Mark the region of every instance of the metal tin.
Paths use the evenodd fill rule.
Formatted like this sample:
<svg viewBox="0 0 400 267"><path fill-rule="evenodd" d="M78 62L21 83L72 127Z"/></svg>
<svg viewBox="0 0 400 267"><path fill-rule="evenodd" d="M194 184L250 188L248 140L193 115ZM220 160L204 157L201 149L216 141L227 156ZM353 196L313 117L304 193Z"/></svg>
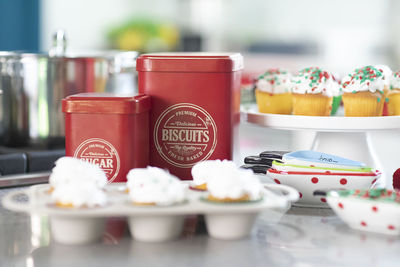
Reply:
<svg viewBox="0 0 400 267"><path fill-rule="evenodd" d="M106 172L109 182L126 182L126 176L130 169L135 168L142 168L148 166L149 162L149 121L150 97L145 95L127 96L119 96L114 94L100 93L84 93L74 95L67 97L62 100L62 110L65 114L65 121L66 155L76 157L98 165Z"/></svg>
<svg viewBox="0 0 400 267"><path fill-rule="evenodd" d="M166 168L183 180L191 179L191 167L199 161L215 159L232 159L239 121L240 97L240 81L243 64L242 56L237 53L225 53L221 54L205 53L164 53L160 54L146 54L139 57L137 61L138 81L139 92L152 96L152 109L150 113L150 165Z"/></svg>

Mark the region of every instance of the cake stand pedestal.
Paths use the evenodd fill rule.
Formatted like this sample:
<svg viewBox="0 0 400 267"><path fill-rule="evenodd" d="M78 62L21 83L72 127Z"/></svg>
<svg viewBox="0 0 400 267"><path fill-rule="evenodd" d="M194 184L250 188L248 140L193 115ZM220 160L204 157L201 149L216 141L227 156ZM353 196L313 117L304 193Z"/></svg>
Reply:
<svg viewBox="0 0 400 267"><path fill-rule="evenodd" d="M394 129L400 129L400 116L370 117L355 117L333 116L326 117L322 116L308 116L269 114L259 113L255 105L246 108L242 107L241 114L241 121L275 129L290 130L307 130L316 132L312 145L310 149L321 152L328 153L363 162L367 165L373 167L382 171L382 166L377 157L370 139L370 131L380 131ZM381 179L380 187L385 180Z"/></svg>

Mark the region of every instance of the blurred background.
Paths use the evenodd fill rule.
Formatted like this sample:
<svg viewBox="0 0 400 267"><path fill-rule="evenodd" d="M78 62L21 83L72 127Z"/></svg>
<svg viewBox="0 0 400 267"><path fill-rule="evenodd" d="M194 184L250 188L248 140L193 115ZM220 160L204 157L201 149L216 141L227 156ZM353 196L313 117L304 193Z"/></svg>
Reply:
<svg viewBox="0 0 400 267"><path fill-rule="evenodd" d="M396 64L400 57L400 37L397 33L400 29L400 2L395 0L347 0L328 1L308 0L296 1L284 0L141 0L68 0L0 0L0 8L3 12L0 18L0 50L16 50L49 51L52 35L57 29L65 29L67 36L69 50L117 49L134 50L142 52L164 51L238 51L246 55L246 72L259 72L270 66L277 67L282 66L294 70L310 65L319 65L339 74L347 72L358 66L369 64L386 64L395 69L400 67Z"/></svg>

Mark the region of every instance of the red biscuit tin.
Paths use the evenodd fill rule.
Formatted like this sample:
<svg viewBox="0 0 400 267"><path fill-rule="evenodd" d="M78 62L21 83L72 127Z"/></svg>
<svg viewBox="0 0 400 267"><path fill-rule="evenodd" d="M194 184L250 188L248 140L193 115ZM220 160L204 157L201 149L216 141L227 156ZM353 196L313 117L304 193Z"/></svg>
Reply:
<svg viewBox="0 0 400 267"><path fill-rule="evenodd" d="M243 60L241 55L237 53L214 54L210 53L159 53L155 54L144 54L138 58L137 64L139 92L152 96L152 109L150 113L150 165L166 168L181 179L191 179L191 167L199 161L215 159L232 159L233 155L237 129L239 122L241 69L243 68Z"/></svg>
<svg viewBox="0 0 400 267"><path fill-rule="evenodd" d="M106 172L109 182L125 182L128 171L133 168L148 166L149 160L149 121L150 97L145 95L129 96L118 96L113 94L101 93L84 93L68 96L62 100L62 109L65 114L65 121L66 155L76 157L95 164L99 166Z"/></svg>

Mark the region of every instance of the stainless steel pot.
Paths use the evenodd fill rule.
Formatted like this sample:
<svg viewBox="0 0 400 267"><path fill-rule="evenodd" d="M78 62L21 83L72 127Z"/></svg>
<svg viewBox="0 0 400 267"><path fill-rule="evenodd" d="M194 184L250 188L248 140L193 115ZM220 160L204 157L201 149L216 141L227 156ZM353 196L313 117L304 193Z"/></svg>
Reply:
<svg viewBox="0 0 400 267"><path fill-rule="evenodd" d="M77 54L65 53L65 35L58 33L55 37L55 45L48 54L33 54L13 52L0 52L0 96L1 100L0 117L0 143L7 146L15 146L38 145L50 147L64 145L64 120L61 108L61 99L69 95L84 92L101 92L134 93L137 89L135 66L137 56L137 52L108 51L96 53Z"/></svg>

